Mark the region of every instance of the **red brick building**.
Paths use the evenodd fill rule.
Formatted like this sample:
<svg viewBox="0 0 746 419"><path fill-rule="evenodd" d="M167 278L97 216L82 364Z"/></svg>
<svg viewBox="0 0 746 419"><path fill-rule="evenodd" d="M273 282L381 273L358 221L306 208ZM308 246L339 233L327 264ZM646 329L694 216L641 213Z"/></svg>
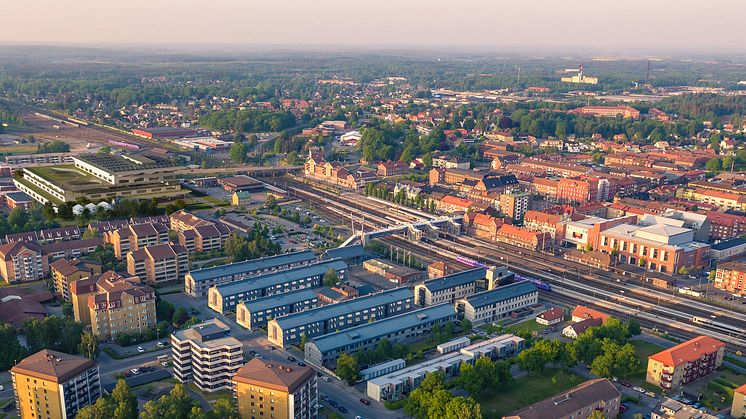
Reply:
<svg viewBox="0 0 746 419"><path fill-rule="evenodd" d="M716 288L722 289L732 293L737 293L746 294L746 263L740 262L729 262L719 265L717 268L714 284Z"/></svg>
<svg viewBox="0 0 746 419"><path fill-rule="evenodd" d="M515 246L521 247L535 251L548 249L552 244L552 238L548 233L534 232L522 228L507 224L503 224L499 229L497 235L497 241Z"/></svg>

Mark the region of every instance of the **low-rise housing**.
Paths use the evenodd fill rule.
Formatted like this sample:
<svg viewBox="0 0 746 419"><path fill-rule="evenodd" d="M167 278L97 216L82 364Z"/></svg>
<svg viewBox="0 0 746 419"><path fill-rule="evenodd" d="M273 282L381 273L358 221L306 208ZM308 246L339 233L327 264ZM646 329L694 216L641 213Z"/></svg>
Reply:
<svg viewBox="0 0 746 419"><path fill-rule="evenodd" d="M616 418L619 413L621 398L621 392L608 379L600 378L587 381L571 389L527 407L511 415L504 416L504 419L543 419L550 418L563 419L586 418L591 416L595 411L599 411L605 418Z"/></svg>
<svg viewBox="0 0 746 419"><path fill-rule="evenodd" d="M443 277L427 280L420 284L415 285L414 292L415 303L419 306L429 306L447 303L453 305L457 300L476 293L477 287L477 282L486 278L487 273L485 268L475 268L470 270L454 273Z"/></svg>
<svg viewBox="0 0 746 419"><path fill-rule="evenodd" d="M662 351L649 357L646 378L647 382L669 390L676 389L711 373L723 363L725 344L709 336L699 336L688 341Z"/></svg>
<svg viewBox="0 0 746 419"><path fill-rule="evenodd" d="M236 306L236 322L243 327L251 330L258 327L265 327L270 320L280 317L314 308L318 306L318 297L315 292L309 289L302 290L258 299L251 301L240 303Z"/></svg>
<svg viewBox="0 0 746 419"><path fill-rule="evenodd" d="M538 289L531 283L527 281L523 281L498 287L494 289L474 294L460 299L456 301L456 310L464 314L464 319L471 321L473 325L498 322L510 316L512 312L525 308L538 303Z"/></svg>

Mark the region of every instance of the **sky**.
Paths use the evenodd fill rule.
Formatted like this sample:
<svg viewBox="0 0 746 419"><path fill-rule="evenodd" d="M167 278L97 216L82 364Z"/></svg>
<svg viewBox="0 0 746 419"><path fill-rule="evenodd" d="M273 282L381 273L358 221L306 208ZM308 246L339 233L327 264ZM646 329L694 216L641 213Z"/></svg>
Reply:
<svg viewBox="0 0 746 419"><path fill-rule="evenodd" d="M603 51L628 50L676 50L706 52L728 51L742 52L746 51L746 34L742 20L746 12L745 0L547 0L264 0L6 0L1 7L0 43L62 44L181 45L263 45L310 48L322 46L408 48L416 47L494 50L507 49L541 49L564 50L593 49Z"/></svg>

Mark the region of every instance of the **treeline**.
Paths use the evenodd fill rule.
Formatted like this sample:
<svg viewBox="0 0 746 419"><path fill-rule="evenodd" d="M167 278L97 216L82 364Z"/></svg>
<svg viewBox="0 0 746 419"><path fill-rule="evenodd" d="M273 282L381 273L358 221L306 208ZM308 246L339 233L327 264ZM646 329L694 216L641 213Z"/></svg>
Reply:
<svg viewBox="0 0 746 419"><path fill-rule="evenodd" d="M267 226L256 223L246 237L235 234L231 234L226 241L224 248L225 253L230 257L232 262L238 262L258 258L264 256L275 255L281 253L281 246L277 243L269 239L269 230Z"/></svg>
<svg viewBox="0 0 746 419"><path fill-rule="evenodd" d="M293 114L287 111L265 111L254 109L246 109L242 110L231 110L211 111L201 116L199 120L202 127L218 130L232 130L244 132L280 131L295 126L296 122Z"/></svg>
<svg viewBox="0 0 746 419"><path fill-rule="evenodd" d="M740 95L698 94L686 94L667 98L655 104L666 112L678 114L688 118L701 118L710 119L714 122L718 120L722 116L735 114L738 115L746 115L746 96Z"/></svg>
<svg viewBox="0 0 746 419"><path fill-rule="evenodd" d="M70 148L69 144L59 140L49 141L50 142L39 143L37 146L37 153L56 153L69 152Z"/></svg>
<svg viewBox="0 0 746 419"><path fill-rule="evenodd" d="M8 234L25 232L30 231L35 231L43 229L59 227L59 224L52 219L47 218L42 207L38 205L32 205L28 211L20 207L15 208L9 213L7 217L0 217L0 238Z"/></svg>

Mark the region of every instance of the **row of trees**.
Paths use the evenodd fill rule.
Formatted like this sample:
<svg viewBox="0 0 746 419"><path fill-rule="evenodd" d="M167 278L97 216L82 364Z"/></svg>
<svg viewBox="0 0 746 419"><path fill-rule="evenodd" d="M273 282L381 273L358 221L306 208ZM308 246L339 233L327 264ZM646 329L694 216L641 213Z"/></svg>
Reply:
<svg viewBox="0 0 746 419"><path fill-rule="evenodd" d="M365 196L372 196L380 199L384 199L402 205L433 213L435 213L436 209L435 201L431 199L427 199L424 194L419 194L414 198L408 197L406 191L402 189L395 194L387 190L384 186L380 186L373 183L366 183L364 190Z"/></svg>
<svg viewBox="0 0 746 419"><path fill-rule="evenodd" d="M236 262L248 260L270 255L275 255L281 253L281 246L268 238L269 232L268 228L257 223L252 230L250 230L247 237L240 236L236 234L231 234L226 241L224 248L225 252L230 258L232 262Z"/></svg>
<svg viewBox="0 0 746 419"><path fill-rule="evenodd" d="M70 146L66 142L58 140L48 141L50 142L39 143L37 147L37 153L55 153L70 152Z"/></svg>
<svg viewBox="0 0 746 419"><path fill-rule="evenodd" d="M226 110L212 111L205 114L200 117L200 126L217 130L233 130L240 132L280 131L295 126L296 122L295 118L291 112L287 111L266 111L255 109L245 109L243 110Z"/></svg>

